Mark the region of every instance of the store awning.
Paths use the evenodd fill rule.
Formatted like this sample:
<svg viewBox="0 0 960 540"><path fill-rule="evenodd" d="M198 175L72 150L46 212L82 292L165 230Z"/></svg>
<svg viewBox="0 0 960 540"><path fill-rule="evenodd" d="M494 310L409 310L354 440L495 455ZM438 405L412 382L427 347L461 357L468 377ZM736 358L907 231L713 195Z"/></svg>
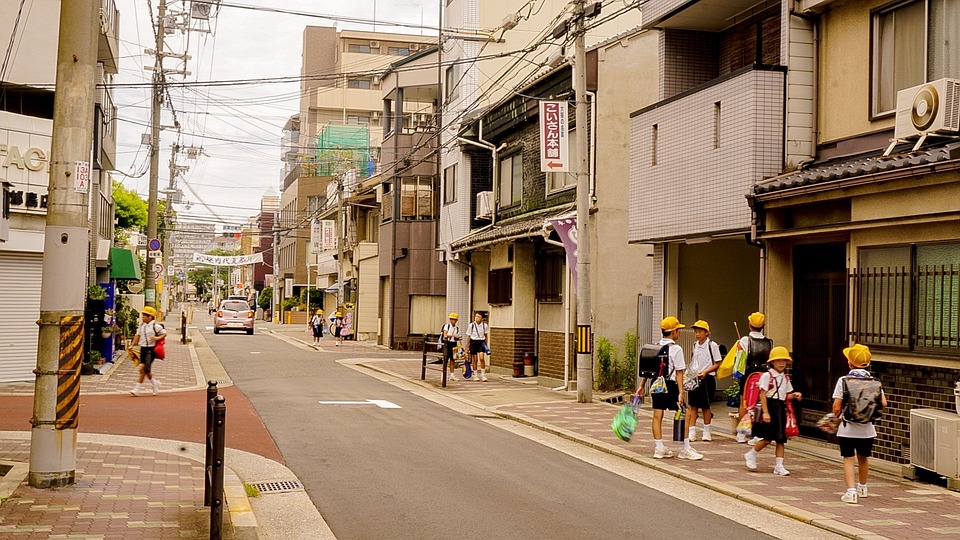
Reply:
<svg viewBox="0 0 960 540"><path fill-rule="evenodd" d="M338 283L335 283L323 290L328 293L335 294L339 292L340 285ZM347 281L343 281L343 284L345 285L349 282Z"/></svg>
<svg viewBox="0 0 960 540"><path fill-rule="evenodd" d="M111 279L126 280L142 280L140 264L138 256L131 250L123 248L110 248L110 275Z"/></svg>

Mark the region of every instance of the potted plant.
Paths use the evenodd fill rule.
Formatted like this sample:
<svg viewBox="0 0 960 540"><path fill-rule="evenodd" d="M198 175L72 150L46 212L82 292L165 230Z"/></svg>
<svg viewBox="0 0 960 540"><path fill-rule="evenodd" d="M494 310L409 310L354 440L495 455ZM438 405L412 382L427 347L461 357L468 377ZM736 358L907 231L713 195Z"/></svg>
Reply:
<svg viewBox="0 0 960 540"><path fill-rule="evenodd" d="M88 286L87 291L87 295L88 299L98 301L96 300L103 301L106 297L106 289L95 284Z"/></svg>

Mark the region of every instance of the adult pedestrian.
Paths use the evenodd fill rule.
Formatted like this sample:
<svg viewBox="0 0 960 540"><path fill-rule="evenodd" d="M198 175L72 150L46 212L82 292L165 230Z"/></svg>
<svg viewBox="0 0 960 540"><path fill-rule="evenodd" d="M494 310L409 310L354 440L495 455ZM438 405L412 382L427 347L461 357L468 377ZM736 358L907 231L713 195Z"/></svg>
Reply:
<svg viewBox="0 0 960 540"><path fill-rule="evenodd" d="M340 347L343 341L344 337L343 332L344 328L344 324L343 313L339 310L335 313L334 326L334 335L336 339L336 347Z"/></svg>
<svg viewBox="0 0 960 540"><path fill-rule="evenodd" d="M673 457L673 452L665 447L662 438L662 419L666 410L678 411L683 404L683 397L680 390L683 384L684 371L686 366L683 349L675 342L679 337L679 330L685 327L676 317L670 316L663 319L660 325L662 337L658 344L661 348L667 346L669 361L662 374L666 383L666 391L661 393L652 393L652 398L653 419L651 427L655 445L654 458L660 459ZM691 448L689 439L685 439L681 450L678 455L679 459L699 460L704 456ZM636 394L642 401L645 391L646 379L642 377Z"/></svg>
<svg viewBox="0 0 960 540"><path fill-rule="evenodd" d="M710 331L709 324L703 320L698 320L692 326L696 340L694 344L690 363L684 376L685 383L688 388L691 384L689 379L693 378L699 382L694 389L688 391L687 400L688 407L685 420L688 430L688 441L696 441L696 424L698 415L702 410L703 420L702 441L712 441L711 426L713 416L711 406L711 402L716 390L716 372L719 367L723 357L717 344L709 338Z"/></svg>
<svg viewBox="0 0 960 540"><path fill-rule="evenodd" d="M840 501L856 505L859 499L868 497L867 485L869 470L869 459L872 454L872 447L877 434L873 421L861 423L842 419L838 428L837 435L841 456L843 460L844 478L847 489ZM873 378L867 369L873 356L867 346L856 344L842 350L847 359L850 370L847 376L839 378L834 389L832 411L836 417L841 418L844 405L844 379L848 377L853 378ZM880 404L884 409L888 405L886 396L880 388ZM855 457L858 467L858 475L855 484L854 465Z"/></svg>
<svg viewBox="0 0 960 540"><path fill-rule="evenodd" d="M154 307L146 306L141 311L142 321L138 328L133 345L140 347L140 355L139 378L130 393L135 396L139 396L144 380L149 379L153 395L158 394L159 381L153 376L152 367L156 342L166 337L166 331L163 325L155 321L157 312Z"/></svg>
<svg viewBox="0 0 960 540"><path fill-rule="evenodd" d="M311 326L313 334L314 341L315 345L320 343L320 339L323 334L323 313L322 309L318 309L313 316L311 320Z"/></svg>
<svg viewBox="0 0 960 540"><path fill-rule="evenodd" d="M469 349L470 359L477 372L476 381L488 382L485 374L486 368L486 345L489 335L489 325L483 320L483 316L479 311L475 315L474 320L468 327Z"/></svg>
<svg viewBox="0 0 960 540"><path fill-rule="evenodd" d="M454 381L459 380L456 374L456 363L454 357L454 353L458 342L461 338L459 329L457 325L459 317L457 313L453 312L449 314L449 322L444 324L441 330L441 341L444 347L444 369L449 366L449 379Z"/></svg>
<svg viewBox="0 0 960 540"><path fill-rule="evenodd" d="M773 341L764 335L764 331L766 319L764 314L760 312L754 312L748 318L749 334L741 338L736 345L735 355L745 355L745 372L740 380L739 393L739 399L738 420L743 418L747 411L744 392L748 377L752 374L766 371L768 359L773 346ZM738 433L736 437L736 443L744 443L748 442L744 433ZM761 439L754 437L749 443L755 444Z"/></svg>
<svg viewBox="0 0 960 540"><path fill-rule="evenodd" d="M785 372L786 365L793 360L784 346L773 347L769 355L770 369L761 375L758 384L760 393L759 398L762 411L760 421L753 423L754 434L759 439L744 456L747 468L751 470L757 470L757 454L772 442L776 444L775 455L776 459L773 474L780 476L789 476L789 471L784 467L785 445L787 441L786 428L786 401L792 399L798 401L802 399L801 393L795 391L789 377Z"/></svg>

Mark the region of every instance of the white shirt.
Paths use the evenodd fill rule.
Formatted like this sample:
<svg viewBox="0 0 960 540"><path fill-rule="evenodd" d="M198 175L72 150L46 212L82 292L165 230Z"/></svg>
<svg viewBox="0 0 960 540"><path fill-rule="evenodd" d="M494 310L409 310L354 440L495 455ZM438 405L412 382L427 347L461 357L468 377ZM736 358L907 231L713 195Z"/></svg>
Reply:
<svg viewBox="0 0 960 540"><path fill-rule="evenodd" d="M674 340L667 338L662 338L658 344L659 346L669 345L670 369L669 375L665 375L665 379L676 381L676 375L677 371L685 370L686 366L682 347L676 344Z"/></svg>
<svg viewBox="0 0 960 540"><path fill-rule="evenodd" d="M765 335L761 332L757 331L751 331L747 336L743 336L739 341L740 346L744 351L748 351L750 337L757 339L765 339Z"/></svg>
<svg viewBox="0 0 960 540"><path fill-rule="evenodd" d="M841 421L837 433L837 437L858 438L872 438L877 436L876 428L872 422L866 424ZM837 382L833 394L833 399L843 399L843 376ZM857 376L871 376L866 370L855 369L850 371L850 375Z"/></svg>
<svg viewBox="0 0 960 540"><path fill-rule="evenodd" d="M785 401L787 394L792 393L794 389L790 380L783 372L776 372L776 370L770 369L761 375L757 385L761 393L767 393L769 399L771 398Z"/></svg>
<svg viewBox="0 0 960 540"><path fill-rule="evenodd" d="M489 327L485 321L478 324L475 321L470 323L468 330L468 335L471 341L485 341L486 336L489 332Z"/></svg>
<svg viewBox="0 0 960 540"><path fill-rule="evenodd" d="M148 339L148 335L155 334L157 337L166 335L166 331L162 324L156 323L156 321L152 321L149 323L141 323L137 332L138 339L137 343L142 347L155 347L155 342Z"/></svg>
<svg viewBox="0 0 960 540"><path fill-rule="evenodd" d="M441 337L447 341L452 342L456 342L460 336L460 332L458 327L449 323L445 323L441 330L448 335Z"/></svg>
<svg viewBox="0 0 960 540"><path fill-rule="evenodd" d="M715 363L722 362L723 358L720 353L719 346L708 338L702 344L698 342L694 343L691 361L691 367L699 373L709 368ZM715 371L708 375L715 376Z"/></svg>

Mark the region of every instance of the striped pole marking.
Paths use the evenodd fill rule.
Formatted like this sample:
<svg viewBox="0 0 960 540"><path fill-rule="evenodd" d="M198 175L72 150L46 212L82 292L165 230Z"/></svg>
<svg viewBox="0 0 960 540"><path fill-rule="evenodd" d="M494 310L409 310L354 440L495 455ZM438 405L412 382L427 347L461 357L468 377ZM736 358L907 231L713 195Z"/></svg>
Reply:
<svg viewBox="0 0 960 540"><path fill-rule="evenodd" d="M576 348L576 354L592 354L592 347L593 343L592 332L592 327L589 325L577 325Z"/></svg>
<svg viewBox="0 0 960 540"><path fill-rule="evenodd" d="M84 318L80 316L63 316L60 321L59 360L58 385L55 428L59 430L66 429L76 429L78 425L80 382L80 368L83 352L83 340Z"/></svg>

